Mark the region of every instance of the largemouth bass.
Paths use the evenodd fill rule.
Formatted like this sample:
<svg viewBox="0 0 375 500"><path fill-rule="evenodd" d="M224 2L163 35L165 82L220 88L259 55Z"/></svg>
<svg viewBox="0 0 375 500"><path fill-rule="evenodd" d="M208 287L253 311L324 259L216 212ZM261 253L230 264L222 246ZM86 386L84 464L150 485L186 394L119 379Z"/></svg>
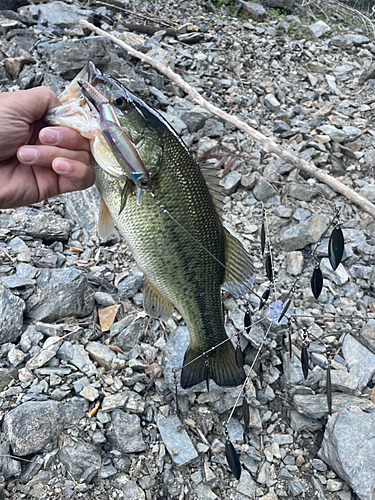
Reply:
<svg viewBox="0 0 375 500"><path fill-rule="evenodd" d="M175 308L180 312L189 330L191 342L186 352L181 377L181 387L187 388L212 378L219 386L233 386L241 384L245 378L244 369L236 363L235 350L225 331L221 294L222 287L236 297L241 296L250 290L254 280L254 267L244 247L223 227L220 212L222 200L221 187L213 169L199 167L183 142L165 119L116 80L102 73L90 62L60 96L61 106L48 112L46 119L50 124L71 126L90 140L92 154L95 160L96 184L102 198L98 227L100 236L107 236L113 229L113 221L126 241L137 264L145 275L144 306L146 313L155 318L168 319ZM119 154L117 130L120 125L123 154ZM107 142L103 134L104 129L117 140ZM104 114L108 112L112 117L107 124ZM134 178L143 181L138 187ZM207 356L200 356L211 349Z"/></svg>

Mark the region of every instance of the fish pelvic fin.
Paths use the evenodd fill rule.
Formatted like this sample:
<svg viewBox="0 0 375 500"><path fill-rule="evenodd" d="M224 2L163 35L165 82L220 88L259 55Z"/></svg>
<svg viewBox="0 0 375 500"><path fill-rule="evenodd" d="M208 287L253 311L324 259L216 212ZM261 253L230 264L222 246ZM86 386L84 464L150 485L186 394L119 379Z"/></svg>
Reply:
<svg viewBox="0 0 375 500"><path fill-rule="evenodd" d="M174 308L173 304L166 300L150 283L146 278L146 284L143 291L144 295L143 300L144 309L147 314L152 317L166 321L170 318L173 312Z"/></svg>
<svg viewBox="0 0 375 500"><path fill-rule="evenodd" d="M101 198L99 213L98 226L98 234L101 239L106 239L113 233L114 227L113 220L108 208L103 199Z"/></svg>
<svg viewBox="0 0 375 500"><path fill-rule="evenodd" d="M202 351L190 345L185 354L184 361L184 365L191 362L188 366L184 366L181 373L181 387L184 389L191 387L203 381L211 379L219 386L228 387L237 386L243 383L246 377L243 368L238 366L236 362L235 350L230 340L214 350L207 357L203 356L198 359L195 358L202 355Z"/></svg>

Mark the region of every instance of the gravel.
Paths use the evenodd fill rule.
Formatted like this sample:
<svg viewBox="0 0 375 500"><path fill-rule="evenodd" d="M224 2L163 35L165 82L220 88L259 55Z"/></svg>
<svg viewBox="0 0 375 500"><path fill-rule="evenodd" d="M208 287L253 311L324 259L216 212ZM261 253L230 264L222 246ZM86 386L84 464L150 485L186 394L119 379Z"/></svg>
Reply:
<svg viewBox="0 0 375 500"><path fill-rule="evenodd" d="M237 235L253 258L258 276L249 302L253 312L268 284L259 240L264 203L275 271L276 301L285 301L292 286L296 289L289 310L296 316L291 328L292 354L289 358L286 325L271 322L275 308L254 312L252 330L242 333L245 300L224 297L227 330L244 350L245 370L252 375L242 396L239 388L218 388L213 382L182 391L176 374L180 419L176 414L174 367L180 367L191 338L177 311L166 324L146 317L142 308L144 278L117 232L101 243L95 229L100 196L95 188L49 199L29 207L0 211L0 497L5 498L62 498L162 500L173 499L275 500L285 498L351 500L354 493L362 500L371 498L374 467L371 450L374 411L375 354L375 221L350 201L262 149L259 144L190 101L176 85L123 52L106 37L92 36L76 22L84 17L157 59L170 65L211 102L243 120L297 156L308 160L375 202L374 67L375 42L372 35L355 27L336 10L326 19L315 19L295 1L268 0L263 2L172 2L110 1L114 8L95 2L54 1L25 6L21 1L0 1L1 91L25 89L44 84L59 93L90 59L102 70L117 78L164 115L197 157L217 147L210 160L219 169L224 196L223 216L225 228ZM329 230L316 253L323 276L323 289L318 301L312 295L310 282L315 263L307 258L339 208L345 243L343 261L334 272L328 260ZM223 425L236 405L227 430L242 464L241 479L235 481L226 461ZM326 394L326 370L328 354L332 357L333 416L329 417ZM308 378L304 379L301 363L302 332L307 333L310 354ZM154 35L128 31L129 24L158 25ZM249 404L249 421L246 433L242 404L243 396ZM175 37L165 32L168 26L178 30ZM254 359L267 331L258 359ZM158 18L171 23L166 27Z"/></svg>

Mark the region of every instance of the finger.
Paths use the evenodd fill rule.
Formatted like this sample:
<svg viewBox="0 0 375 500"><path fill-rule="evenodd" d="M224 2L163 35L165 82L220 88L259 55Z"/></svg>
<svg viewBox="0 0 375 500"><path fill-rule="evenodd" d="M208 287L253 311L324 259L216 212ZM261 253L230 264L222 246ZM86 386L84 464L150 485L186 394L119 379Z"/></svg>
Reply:
<svg viewBox="0 0 375 500"><path fill-rule="evenodd" d="M95 172L84 163L74 160L70 160L66 158L55 158L52 163L52 168L59 176L58 183L59 181L59 192L62 193L80 189L85 189L91 186L95 180Z"/></svg>
<svg viewBox="0 0 375 500"><path fill-rule="evenodd" d="M0 95L1 104L8 110L11 115L14 114L18 117L18 110L22 108L23 119L30 124L42 118L48 109L61 105L57 97L52 90L46 87L36 87L36 88Z"/></svg>
<svg viewBox="0 0 375 500"><path fill-rule="evenodd" d="M58 157L63 157L71 160L75 160L84 163L88 166L90 158L88 152L79 150L77 151L55 146L35 145L33 146L24 146L18 149L17 156L20 162L30 165L37 165L45 167L50 167L54 159Z"/></svg>
<svg viewBox="0 0 375 500"><path fill-rule="evenodd" d="M72 150L84 150L89 151L90 149L89 141L83 137L76 131L70 128L66 127L58 126L60 127L46 127L41 130L39 134L39 139L41 144L54 146L58 146Z"/></svg>

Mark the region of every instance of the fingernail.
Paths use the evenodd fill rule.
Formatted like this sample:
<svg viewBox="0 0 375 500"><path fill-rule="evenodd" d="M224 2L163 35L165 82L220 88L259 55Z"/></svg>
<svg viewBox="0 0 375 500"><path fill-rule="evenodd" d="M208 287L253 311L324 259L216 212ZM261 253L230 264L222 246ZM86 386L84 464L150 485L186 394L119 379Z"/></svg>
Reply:
<svg viewBox="0 0 375 500"><path fill-rule="evenodd" d="M52 166L53 166L53 170L57 173L62 174L66 173L69 171L71 167L69 162L65 160L59 159L55 159Z"/></svg>
<svg viewBox="0 0 375 500"><path fill-rule="evenodd" d="M42 129L40 133L40 140L45 144L55 145L59 144L61 139L61 135L60 132L54 129L46 127L46 128Z"/></svg>
<svg viewBox="0 0 375 500"><path fill-rule="evenodd" d="M29 147L24 147L19 150L19 156L21 160L22 161L26 163L32 163L36 161L37 157L37 152L35 148Z"/></svg>

